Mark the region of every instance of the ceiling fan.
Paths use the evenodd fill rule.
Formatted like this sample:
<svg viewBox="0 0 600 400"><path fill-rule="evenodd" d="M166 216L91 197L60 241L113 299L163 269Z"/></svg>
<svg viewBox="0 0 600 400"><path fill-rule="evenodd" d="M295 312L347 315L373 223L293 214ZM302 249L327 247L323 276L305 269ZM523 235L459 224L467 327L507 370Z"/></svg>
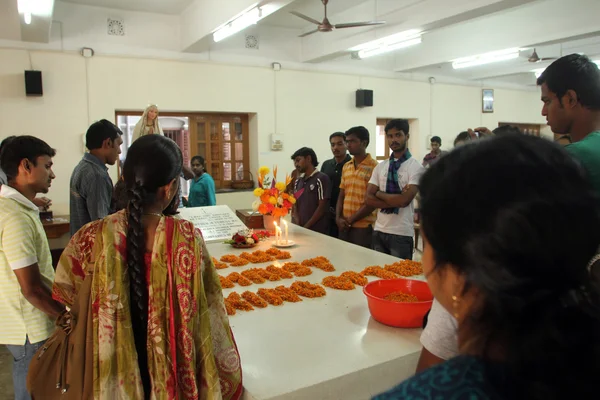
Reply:
<svg viewBox="0 0 600 400"><path fill-rule="evenodd" d="M367 26L380 25L385 24L385 21L377 21L359 22L347 23L335 24L331 24L327 17L327 5L329 2L329 0L321 0L324 6L324 18L322 22L317 21L317 20L295 11L291 11L290 13L296 16L314 24L318 26L316 27L318 28L298 36L303 37L313 34L317 32L330 32L336 29L350 28Z"/></svg>
<svg viewBox="0 0 600 400"><path fill-rule="evenodd" d="M555 60L558 58L552 57L544 58L540 58L537 53L535 47L533 51L533 52L529 58L528 59L529 62L531 63L535 63L545 61Z"/></svg>

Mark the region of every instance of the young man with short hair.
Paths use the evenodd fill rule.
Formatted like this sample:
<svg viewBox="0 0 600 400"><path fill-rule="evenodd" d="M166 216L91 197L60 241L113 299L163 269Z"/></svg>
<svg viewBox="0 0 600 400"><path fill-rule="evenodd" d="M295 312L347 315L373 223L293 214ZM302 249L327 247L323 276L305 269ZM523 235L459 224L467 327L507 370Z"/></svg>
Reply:
<svg viewBox="0 0 600 400"><path fill-rule="evenodd" d="M212 206L216 205L216 190L214 180L205 170L205 161L203 157L199 156L194 156L191 161L191 169L195 176L192 180L190 187L187 207L197 207Z"/></svg>
<svg viewBox="0 0 600 400"><path fill-rule="evenodd" d="M294 165L300 174L295 182L294 193L299 193L295 207L294 220L293 222L305 228L324 234L329 234L329 217L327 213L329 207L331 194L331 185L328 176L316 169L319 163L316 155L313 149L304 147L295 152L291 157L294 162Z"/></svg>
<svg viewBox="0 0 600 400"><path fill-rule="evenodd" d="M345 134L346 143L349 153L354 157L351 161L346 163L343 168L340 186L340 192L336 208L336 220L339 230L339 239L370 249L372 244L372 225L376 219L376 208L365 203L365 198L368 183L374 170L378 163L366 151L370 141L369 131L363 125L349 129Z"/></svg>
<svg viewBox="0 0 600 400"><path fill-rule="evenodd" d="M367 188L366 204L380 209L378 213L373 234L373 249L403 259L412 259L414 244L414 210L413 201L418 192L418 186L425 169L411 154L408 148L409 132L409 125L407 120L401 119L393 119L385 127L386 141L392 152L390 159L380 163L375 167Z"/></svg>
<svg viewBox="0 0 600 400"><path fill-rule="evenodd" d="M564 148L583 165L587 172L590 182L600 198L600 71L597 65L584 55L572 54L554 61L538 78L537 83L541 88L541 99L543 103L542 113L554 133L563 134L569 134L573 143Z"/></svg>
<svg viewBox="0 0 600 400"><path fill-rule="evenodd" d="M339 195L342 172L344 165L352 159L350 155L348 154L343 132L335 132L329 136L330 147L334 158L325 161L322 165L321 172L325 173L329 178L331 185L331 194L330 205L328 213L330 221L330 228L329 235L338 239L339 231L336 221L336 208Z"/></svg>
<svg viewBox="0 0 600 400"><path fill-rule="evenodd" d="M42 211L47 211L52 204L52 202L49 198L41 196L43 197L37 197L33 199L33 203ZM1 167L0 169L0 185L4 185L8 183L7 177ZM4 139L0 144L0 152L1 154L2 147L7 144L17 136L9 136Z"/></svg>
<svg viewBox="0 0 600 400"><path fill-rule="evenodd" d="M52 170L52 159L56 151L40 139L30 136L19 136L14 138L2 148L0 159L1 167L6 174L8 183L0 187L0 315L4 326L0 331L0 343L5 344L13 356L13 376L15 399L26 400L30 399L26 389L26 379L29 365L36 351L54 331L54 321L64 310L63 306L52 299L51 289L54 278L54 271L48 241L40 219L38 207L32 202L37 193L47 193L55 176Z"/></svg>
<svg viewBox="0 0 600 400"><path fill-rule="evenodd" d="M431 147L431 152L425 156L422 163L423 167L427 168L431 166L437 162L442 157L448 153L447 151L442 151L441 146L442 142L440 136L433 136L430 141Z"/></svg>
<svg viewBox="0 0 600 400"><path fill-rule="evenodd" d="M75 168L71 176L70 185L70 232L72 236L82 227L88 223L105 217L111 213L111 204L113 192L113 184L106 165L114 165L117 161L121 152L120 146L123 142L121 130L108 120L103 119L92 124L88 129L86 135L86 146L89 150Z"/></svg>

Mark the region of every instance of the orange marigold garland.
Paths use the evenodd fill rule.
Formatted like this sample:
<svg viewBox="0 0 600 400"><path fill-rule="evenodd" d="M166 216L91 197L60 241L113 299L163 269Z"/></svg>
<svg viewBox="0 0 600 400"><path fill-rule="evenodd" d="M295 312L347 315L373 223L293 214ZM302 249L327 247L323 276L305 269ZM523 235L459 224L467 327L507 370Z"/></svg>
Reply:
<svg viewBox="0 0 600 400"><path fill-rule="evenodd" d="M219 275L219 277L222 289L223 288L232 288L235 286L233 282L225 277Z"/></svg>
<svg viewBox="0 0 600 400"><path fill-rule="evenodd" d="M269 265L266 269L266 271L271 273L272 274L277 275L282 279L289 279L293 278L293 274L286 270L282 268L277 267L273 265Z"/></svg>
<svg viewBox="0 0 600 400"><path fill-rule="evenodd" d="M301 296L309 298L322 297L326 295L325 289L321 286L317 284L312 284L307 281L296 281L289 287L294 291Z"/></svg>
<svg viewBox="0 0 600 400"><path fill-rule="evenodd" d="M384 269L379 266L372 266L365 268L361 273L362 275L369 276L374 276L378 277L382 279L396 279L399 277L394 273L392 272Z"/></svg>
<svg viewBox="0 0 600 400"><path fill-rule="evenodd" d="M326 276L322 281L323 285L334 289L343 290L351 290L355 289L355 285L349 279L341 277L331 276Z"/></svg>
<svg viewBox="0 0 600 400"><path fill-rule="evenodd" d="M368 283L368 279L364 276L359 273L352 271L348 271L341 274L340 277L348 279L353 283L360 286L364 286Z"/></svg>
<svg viewBox="0 0 600 400"><path fill-rule="evenodd" d="M263 308L267 307L268 303L263 299L256 294L252 292L248 291L246 291L242 293L242 298L248 302L252 305L256 307Z"/></svg>
<svg viewBox="0 0 600 400"><path fill-rule="evenodd" d="M235 307L232 304L228 299L224 299L225 308L226 308L227 315L232 316L230 315L235 315L236 313Z"/></svg>
<svg viewBox="0 0 600 400"><path fill-rule="evenodd" d="M274 289L268 289L262 288L258 290L257 294L271 305L275 306L279 306L283 304L283 300Z"/></svg>
<svg viewBox="0 0 600 400"><path fill-rule="evenodd" d="M254 308L251 304L240 297L240 295L236 292L231 292L227 298L227 299L234 308L238 310L249 311L255 310L254 309Z"/></svg>
<svg viewBox="0 0 600 400"><path fill-rule="evenodd" d="M292 273L296 276L298 277L305 276L312 274L312 273L311 269L298 263L294 262L288 262L284 264L282 268L287 271Z"/></svg>
<svg viewBox="0 0 600 400"><path fill-rule="evenodd" d="M295 291L282 285L281 285L279 286L278 286L274 289L279 296L285 301L290 302L298 302L302 301L302 300Z"/></svg>
<svg viewBox="0 0 600 400"><path fill-rule="evenodd" d="M221 262L229 263L234 262L238 260L238 257L232 254L225 254L227 255L223 255L220 259Z"/></svg>
<svg viewBox="0 0 600 400"><path fill-rule="evenodd" d="M216 269L223 269L228 268L228 265L225 263L219 261L213 257L211 257Z"/></svg>
<svg viewBox="0 0 600 400"><path fill-rule="evenodd" d="M236 272L232 272L234 273L230 273L227 277L230 281L234 282L241 286L248 286L252 284L250 280Z"/></svg>
<svg viewBox="0 0 600 400"><path fill-rule="evenodd" d="M279 260L288 259L292 258L291 257L291 253L287 251L283 251L276 248L271 248L267 250L266 251L267 254L274 257Z"/></svg>
<svg viewBox="0 0 600 400"><path fill-rule="evenodd" d="M330 272L335 271L334 267L327 258L322 256L318 256L318 257L313 258L302 261L302 265L307 266L312 266L322 270L326 272Z"/></svg>
<svg viewBox="0 0 600 400"><path fill-rule="evenodd" d="M265 252L260 250L257 250L252 253L244 252L239 257L247 260L252 263L263 263L268 262L276 260L275 259Z"/></svg>
<svg viewBox="0 0 600 400"><path fill-rule="evenodd" d="M232 266L239 267L244 266L249 264L249 261L242 258L238 258L237 260L229 264Z"/></svg>
<svg viewBox="0 0 600 400"><path fill-rule="evenodd" d="M242 272L242 276L257 284L261 284L265 282L265 278L261 277L254 269L250 269Z"/></svg>
<svg viewBox="0 0 600 400"><path fill-rule="evenodd" d="M385 265L385 270L390 271L401 276L407 277L410 276L418 275L423 273L422 265L420 262L416 262L411 260L401 260L389 265Z"/></svg>

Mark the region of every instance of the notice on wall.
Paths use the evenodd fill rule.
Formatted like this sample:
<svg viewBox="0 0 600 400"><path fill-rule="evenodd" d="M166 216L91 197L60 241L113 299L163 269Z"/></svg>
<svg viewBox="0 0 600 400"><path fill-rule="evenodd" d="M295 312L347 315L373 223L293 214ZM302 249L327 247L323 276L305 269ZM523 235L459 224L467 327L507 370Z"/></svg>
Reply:
<svg viewBox="0 0 600 400"><path fill-rule="evenodd" d="M218 205L205 207L185 208L179 209L180 217L193 223L195 227L201 229L205 242L216 242L230 239L239 230L247 229L245 225L227 205Z"/></svg>

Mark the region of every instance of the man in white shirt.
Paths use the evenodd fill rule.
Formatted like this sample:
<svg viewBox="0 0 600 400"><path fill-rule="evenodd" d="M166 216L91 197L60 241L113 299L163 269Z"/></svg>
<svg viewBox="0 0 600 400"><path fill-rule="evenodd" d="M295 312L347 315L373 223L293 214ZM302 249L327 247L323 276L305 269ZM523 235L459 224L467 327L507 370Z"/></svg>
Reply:
<svg viewBox="0 0 600 400"><path fill-rule="evenodd" d="M414 209L413 200L417 194L419 181L425 170L419 161L412 157L408 148L409 132L409 125L407 120L401 119L394 119L386 125L385 130L387 143L392 151L390 159L380 163L375 167L367 188L366 201L367 205L379 208L373 234L372 246L374 250L404 259L412 259L414 244Z"/></svg>
<svg viewBox="0 0 600 400"><path fill-rule="evenodd" d="M0 187L0 317L4 326L0 330L0 344L5 344L14 357L13 376L15 400L31 400L26 390L26 380L29 364L37 350L54 331L54 321L64 309L62 305L52 299L51 290L54 275L48 241L40 219L38 207L33 203L36 193L47 193L55 176L52 170L52 158L56 151L40 139L30 136L17 136L1 148L0 161L2 169L6 174L8 183Z"/></svg>

